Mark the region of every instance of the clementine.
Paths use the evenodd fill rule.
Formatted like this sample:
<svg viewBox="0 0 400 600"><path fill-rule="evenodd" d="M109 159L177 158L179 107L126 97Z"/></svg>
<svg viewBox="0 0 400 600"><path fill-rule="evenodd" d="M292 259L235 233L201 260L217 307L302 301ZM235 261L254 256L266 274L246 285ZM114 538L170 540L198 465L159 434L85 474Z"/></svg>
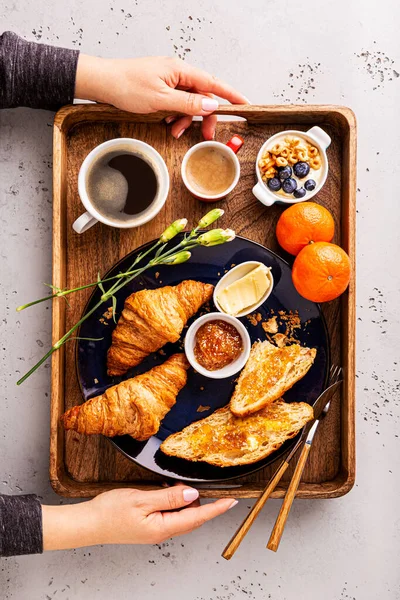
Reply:
<svg viewBox="0 0 400 600"><path fill-rule="evenodd" d="M323 302L332 300L342 294L346 289L349 283L351 271L350 259L344 250L337 245L325 242L317 242L305 246L299 253L294 262L292 272L292 277L294 285L299 294L309 300L316 302Z"/></svg>
<svg viewBox="0 0 400 600"><path fill-rule="evenodd" d="M329 242L333 239L334 233L334 221L330 212L322 206L313 202L305 202L293 205L282 213L278 221L276 229L276 234L279 244L288 252L296 256L308 243L321 241Z"/></svg>

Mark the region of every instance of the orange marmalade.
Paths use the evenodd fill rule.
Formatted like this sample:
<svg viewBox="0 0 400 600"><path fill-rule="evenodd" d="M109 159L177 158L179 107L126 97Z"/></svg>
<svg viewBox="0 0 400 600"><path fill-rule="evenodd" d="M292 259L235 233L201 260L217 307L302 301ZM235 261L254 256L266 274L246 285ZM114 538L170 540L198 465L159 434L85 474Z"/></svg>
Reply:
<svg viewBox="0 0 400 600"><path fill-rule="evenodd" d="M243 344L241 336L236 328L231 324L222 320L214 320L204 323L198 330L196 334L195 341L194 354L196 359L201 366L210 371L219 370L235 361L239 356L243 348Z"/></svg>

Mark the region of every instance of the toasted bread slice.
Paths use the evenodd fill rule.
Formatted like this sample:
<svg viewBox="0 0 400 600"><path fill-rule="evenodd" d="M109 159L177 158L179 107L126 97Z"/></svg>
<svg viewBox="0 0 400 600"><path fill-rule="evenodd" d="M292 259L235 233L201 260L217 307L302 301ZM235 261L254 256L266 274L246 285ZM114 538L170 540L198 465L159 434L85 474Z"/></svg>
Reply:
<svg viewBox="0 0 400 600"><path fill-rule="evenodd" d="M306 374L312 365L316 355L316 350L300 346L296 344L279 348L266 341L254 343L248 361L239 378L230 403L231 411L237 416L244 416L255 412L267 406L281 396Z"/></svg>
<svg viewBox="0 0 400 600"><path fill-rule="evenodd" d="M161 450L168 455L185 459L191 461L202 461L221 467L236 466L254 463L266 457L277 449L287 440L295 436L298 431L313 417L313 410L311 406L305 403L289 403L279 400L257 413L244 418L234 416L228 406L218 410L204 419L191 424L180 432L170 436L161 444Z"/></svg>

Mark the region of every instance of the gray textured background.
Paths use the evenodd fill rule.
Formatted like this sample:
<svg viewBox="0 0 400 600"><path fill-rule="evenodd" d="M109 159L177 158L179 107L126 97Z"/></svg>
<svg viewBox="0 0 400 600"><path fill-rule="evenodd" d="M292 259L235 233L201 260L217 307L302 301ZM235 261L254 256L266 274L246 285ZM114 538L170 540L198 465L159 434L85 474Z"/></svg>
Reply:
<svg viewBox="0 0 400 600"><path fill-rule="evenodd" d="M236 557L228 563L218 557L225 543L248 509L250 501L242 501L235 509L194 534L156 547L104 547L0 560L0 597L21 600L135 598L148 599L229 600L233 598L333 600L399 599L399 396L398 341L400 330L398 303L400 280L398 260L400 215L396 184L399 151L400 53L398 37L399 4L393 0L385 2L332 0L321 2L226 1L92 0L67 2L39 0L22 3L3 0L0 9L0 30L10 29L29 39L59 44L106 56L177 54L233 83L255 103L307 102L347 104L355 110L359 126L358 197L358 285L357 414L358 466L356 486L348 496L332 501L296 501L278 555L264 550L279 504L273 500L258 520ZM19 389L14 385L19 375L38 359L50 343L50 311L42 305L18 316L15 306L43 294L42 282L51 280L51 219L52 113L16 110L0 113L1 290L0 326L1 344L0 491L6 493L37 492L49 503L61 502L48 485L49 368L42 369Z"/></svg>

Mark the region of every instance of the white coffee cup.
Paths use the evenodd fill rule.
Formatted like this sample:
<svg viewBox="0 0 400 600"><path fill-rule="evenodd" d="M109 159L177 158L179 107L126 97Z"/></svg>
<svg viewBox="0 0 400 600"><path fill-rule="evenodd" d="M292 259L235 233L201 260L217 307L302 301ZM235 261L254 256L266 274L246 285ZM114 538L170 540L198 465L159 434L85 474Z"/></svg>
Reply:
<svg viewBox="0 0 400 600"><path fill-rule="evenodd" d="M169 190L169 175L165 162L159 153L149 144L133 138L117 138L103 143L92 150L84 160L80 169L78 179L78 191L82 202L86 210L73 224L73 229L78 233L83 233L99 221L110 226L120 228L131 228L140 226L154 218L160 212L166 201ZM148 163L154 171L158 183L156 196L148 208L126 220L111 219L99 212L90 199L87 188L88 173L93 164L109 153L119 151L134 154Z"/></svg>
<svg viewBox="0 0 400 600"><path fill-rule="evenodd" d="M236 154L243 144L243 139L238 135L234 135L226 144L216 141L206 141L196 144L188 150L183 159L181 166L181 173L182 179L187 189L197 198L206 202L216 202L229 194L236 186L239 180L240 174L240 164ZM234 180L228 188L221 193L214 195L203 194L193 187L188 180L186 172L189 158L200 149L206 147L215 148L227 156L232 162L234 166L235 172Z"/></svg>

